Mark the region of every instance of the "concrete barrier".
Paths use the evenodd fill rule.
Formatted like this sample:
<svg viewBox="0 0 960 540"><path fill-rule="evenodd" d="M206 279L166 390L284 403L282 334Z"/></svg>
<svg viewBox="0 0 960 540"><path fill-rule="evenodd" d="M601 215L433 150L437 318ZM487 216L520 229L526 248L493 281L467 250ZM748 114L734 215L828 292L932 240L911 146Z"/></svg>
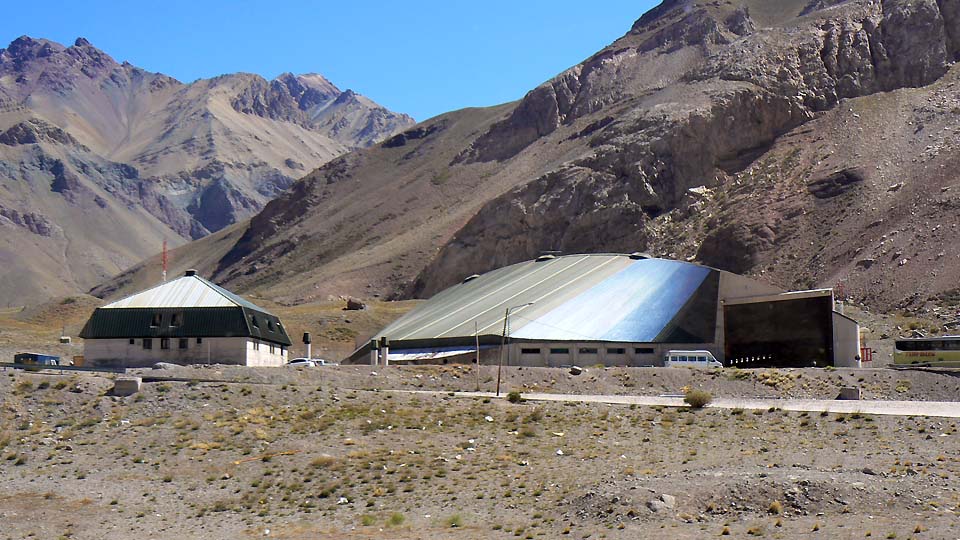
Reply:
<svg viewBox="0 0 960 540"><path fill-rule="evenodd" d="M142 384L142 379L139 377L121 377L116 379L111 394L117 396L129 396L138 392L139 392Z"/></svg>
<svg viewBox="0 0 960 540"><path fill-rule="evenodd" d="M860 400L861 396L860 387L842 387L839 395L837 399L840 400Z"/></svg>

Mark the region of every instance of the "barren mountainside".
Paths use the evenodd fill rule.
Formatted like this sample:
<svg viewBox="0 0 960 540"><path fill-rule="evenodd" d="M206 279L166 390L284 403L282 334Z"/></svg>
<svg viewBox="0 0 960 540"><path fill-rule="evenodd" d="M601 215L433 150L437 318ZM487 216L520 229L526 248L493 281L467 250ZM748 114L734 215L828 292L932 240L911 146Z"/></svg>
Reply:
<svg viewBox="0 0 960 540"><path fill-rule="evenodd" d="M413 123L410 117L390 112L351 90L342 91L321 76L283 74L271 82L252 74L232 74L185 84L163 74L151 73L125 62L119 63L80 37L71 47L23 36L0 51L0 230L0 260L11 270L0 285L0 296L8 305L82 291L159 250L164 238L174 245L202 237L256 214L266 203L312 169L352 149L367 147Z"/></svg>
<svg viewBox="0 0 960 540"><path fill-rule="evenodd" d="M567 252L644 251L756 275L784 287L832 286L840 280L849 296L881 308L920 308L932 301L957 301L960 243L953 241L958 224L960 113L960 0L758 0L716 1L668 0L641 17L619 41L529 92L522 100L495 108L459 111L433 118L372 148L353 152L316 170L250 220L220 237L213 257L209 242L180 249L177 256L184 266L205 257L203 270L228 286L292 302L336 294L427 296L468 276L552 250ZM101 295L143 279L140 267L100 290Z"/></svg>

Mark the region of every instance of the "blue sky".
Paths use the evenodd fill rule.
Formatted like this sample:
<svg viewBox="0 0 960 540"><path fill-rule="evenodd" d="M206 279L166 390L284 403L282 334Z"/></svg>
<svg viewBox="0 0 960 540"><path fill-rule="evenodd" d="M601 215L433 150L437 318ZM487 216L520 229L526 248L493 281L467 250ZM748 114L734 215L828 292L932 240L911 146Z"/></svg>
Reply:
<svg viewBox="0 0 960 540"><path fill-rule="evenodd" d="M334 2L275 0L267 2L205 0L149 2L61 1L42 2L10 2L0 20L0 49L21 35L46 38L69 45L80 35L118 60L172 76L185 82L237 71L257 73L270 79L286 71L297 73L320 72L342 89L351 88L396 111L411 114L418 120L463 107L493 105L518 99L538 84L582 60L627 32L634 21L659 2L652 0L608 0L596 4L566 0L406 1L341 0Z"/></svg>

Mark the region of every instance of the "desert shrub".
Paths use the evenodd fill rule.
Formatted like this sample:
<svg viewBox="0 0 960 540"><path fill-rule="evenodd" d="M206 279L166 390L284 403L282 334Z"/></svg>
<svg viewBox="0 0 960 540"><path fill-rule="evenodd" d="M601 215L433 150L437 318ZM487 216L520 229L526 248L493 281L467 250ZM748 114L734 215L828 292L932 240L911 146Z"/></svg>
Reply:
<svg viewBox="0 0 960 540"><path fill-rule="evenodd" d="M692 389L687 391L684 397L684 402L691 407L696 409L703 408L712 401L712 395L705 391L696 389Z"/></svg>
<svg viewBox="0 0 960 540"><path fill-rule="evenodd" d="M521 394L517 391L512 391L507 394L507 400L511 403L519 403L523 401Z"/></svg>
<svg viewBox="0 0 960 540"><path fill-rule="evenodd" d="M523 419L523 423L536 423L540 422L543 418L544 414L543 407L538 407Z"/></svg>
<svg viewBox="0 0 960 540"><path fill-rule="evenodd" d="M462 527L463 523L462 517L458 514L454 514L446 519L445 522L446 525L451 528L457 528Z"/></svg>
<svg viewBox="0 0 960 540"><path fill-rule="evenodd" d="M773 514L780 515L783 511L783 505L779 500L775 500L768 506L768 513Z"/></svg>
<svg viewBox="0 0 960 540"><path fill-rule="evenodd" d="M316 458L309 463L314 468L327 468L331 466L336 462L336 458L332 456L328 455L321 455Z"/></svg>
<svg viewBox="0 0 960 540"><path fill-rule="evenodd" d="M403 524L405 520L405 516L402 513L396 512L391 514L388 520L388 524L392 526L399 526Z"/></svg>

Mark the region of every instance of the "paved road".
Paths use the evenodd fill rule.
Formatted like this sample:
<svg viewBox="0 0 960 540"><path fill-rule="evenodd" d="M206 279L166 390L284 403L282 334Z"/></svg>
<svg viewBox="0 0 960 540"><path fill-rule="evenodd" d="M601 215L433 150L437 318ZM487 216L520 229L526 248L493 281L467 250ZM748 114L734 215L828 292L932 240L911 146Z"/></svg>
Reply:
<svg viewBox="0 0 960 540"><path fill-rule="evenodd" d="M847 413L859 412L864 414L960 418L960 402L900 401L872 401L866 400L852 401L794 399L715 398L707 407L711 408L760 410L766 410L772 407L788 411ZM532 401L548 401L615 404L680 407L685 406L681 397L602 395L552 394L542 393L523 393L522 398ZM491 392L454 392L456 397L497 397ZM422 391L406 391L404 392L449 395L449 392ZM501 398L505 398L506 394L502 393Z"/></svg>

